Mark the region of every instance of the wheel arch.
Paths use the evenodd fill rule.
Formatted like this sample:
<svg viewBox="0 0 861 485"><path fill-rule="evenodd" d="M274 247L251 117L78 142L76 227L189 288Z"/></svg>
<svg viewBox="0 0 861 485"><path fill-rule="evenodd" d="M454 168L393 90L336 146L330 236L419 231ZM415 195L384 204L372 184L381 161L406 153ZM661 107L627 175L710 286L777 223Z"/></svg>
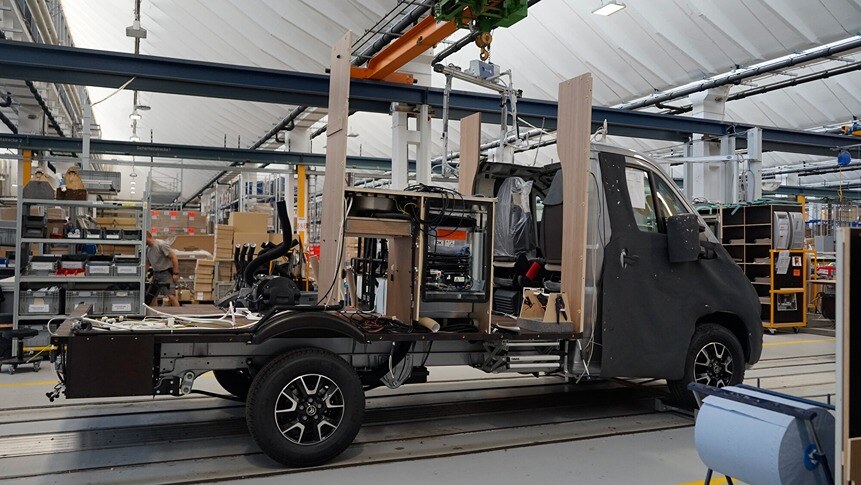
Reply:
<svg viewBox="0 0 861 485"><path fill-rule="evenodd" d="M339 316L328 312L316 311L314 312L291 312L273 316L256 330L252 338L252 343L259 344L273 338L296 337L324 338L329 337L347 337L359 342L364 342L364 334L356 327L346 322Z"/></svg>
<svg viewBox="0 0 861 485"><path fill-rule="evenodd" d="M744 356L746 362L750 362L752 353L750 336L746 326L740 317L734 313L722 311L723 312L715 312L704 316L697 320L696 327L709 323L721 326L729 330L738 340L742 347Z"/></svg>

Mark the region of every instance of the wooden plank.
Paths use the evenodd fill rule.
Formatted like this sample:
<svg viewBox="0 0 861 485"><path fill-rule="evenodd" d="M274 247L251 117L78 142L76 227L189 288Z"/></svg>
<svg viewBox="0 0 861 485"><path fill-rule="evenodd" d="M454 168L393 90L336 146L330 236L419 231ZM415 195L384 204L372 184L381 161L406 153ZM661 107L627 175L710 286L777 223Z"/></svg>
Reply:
<svg viewBox="0 0 861 485"><path fill-rule="evenodd" d="M411 225L409 221L405 220L390 220L373 218L357 217L348 217L346 221L345 236L358 237L411 237Z"/></svg>
<svg viewBox="0 0 861 485"><path fill-rule="evenodd" d="M344 199L348 122L350 77L350 59L352 34L348 31L333 47L331 57L330 83L325 176L323 192L323 206L321 222L321 253L318 276L319 297L322 304L335 304L341 300L340 269L341 255L339 251L341 236L341 225L344 218Z"/></svg>
<svg viewBox="0 0 861 485"><path fill-rule="evenodd" d="M846 456L846 474L845 481L857 483L861 483L861 438L854 438L847 441Z"/></svg>
<svg viewBox="0 0 861 485"><path fill-rule="evenodd" d="M389 239L389 251L387 277L388 281L386 292L386 302L385 315L409 323L414 319L411 313L412 303L412 279L413 253L412 249L413 239L409 237L395 237Z"/></svg>
<svg viewBox="0 0 861 485"><path fill-rule="evenodd" d="M481 113L475 113L475 114L462 118L460 122L460 146L458 191L463 194L468 195L472 195L474 182L480 158Z"/></svg>
<svg viewBox="0 0 861 485"><path fill-rule="evenodd" d="M566 242L562 252L562 270L561 290L568 295L571 306L569 313L573 322L573 332L583 332L583 310L584 306L588 209L588 184L590 152L591 109L592 103L592 75L587 73L559 84L559 96L557 146L563 177L563 186L564 194L562 240Z"/></svg>

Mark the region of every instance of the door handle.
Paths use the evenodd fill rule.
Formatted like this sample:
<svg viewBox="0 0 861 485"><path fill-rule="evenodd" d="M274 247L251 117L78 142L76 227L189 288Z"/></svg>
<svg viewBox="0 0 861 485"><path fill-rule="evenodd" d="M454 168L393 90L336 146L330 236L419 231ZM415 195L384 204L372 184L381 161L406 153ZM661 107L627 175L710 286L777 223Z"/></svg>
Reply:
<svg viewBox="0 0 861 485"><path fill-rule="evenodd" d="M639 260L639 256L635 255L628 255L627 249L623 249L620 254L620 263L623 269L630 265L636 264Z"/></svg>

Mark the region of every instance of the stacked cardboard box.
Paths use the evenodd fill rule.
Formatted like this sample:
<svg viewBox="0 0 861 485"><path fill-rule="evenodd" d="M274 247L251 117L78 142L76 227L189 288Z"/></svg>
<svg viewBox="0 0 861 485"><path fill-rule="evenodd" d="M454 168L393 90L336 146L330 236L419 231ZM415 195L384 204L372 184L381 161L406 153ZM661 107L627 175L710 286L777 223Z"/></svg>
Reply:
<svg viewBox="0 0 861 485"><path fill-rule="evenodd" d="M198 259L196 263L194 278L194 296L197 301L213 301L213 296L214 270L215 260L208 260Z"/></svg>
<svg viewBox="0 0 861 485"><path fill-rule="evenodd" d="M215 253L214 255L216 260L233 260L233 244L234 230L233 226L218 224L215 229Z"/></svg>
<svg viewBox="0 0 861 485"><path fill-rule="evenodd" d="M264 243L269 241L268 229L271 221L271 216L265 213L249 212L230 212L228 223L234 230L233 245L255 244L259 248Z"/></svg>
<svg viewBox="0 0 861 485"><path fill-rule="evenodd" d="M195 211L157 210L152 210L150 213L150 232L157 238L165 239L170 236L183 235L204 235L209 233L205 215Z"/></svg>
<svg viewBox="0 0 861 485"><path fill-rule="evenodd" d="M216 274L215 282L229 282L233 280L235 275L235 267L233 261L216 261Z"/></svg>

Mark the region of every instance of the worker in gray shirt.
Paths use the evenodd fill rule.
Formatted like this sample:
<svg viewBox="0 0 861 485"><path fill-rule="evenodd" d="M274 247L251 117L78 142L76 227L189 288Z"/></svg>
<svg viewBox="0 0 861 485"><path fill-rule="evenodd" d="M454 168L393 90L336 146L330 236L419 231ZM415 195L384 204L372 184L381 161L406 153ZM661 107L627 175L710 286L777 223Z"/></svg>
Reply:
<svg viewBox="0 0 861 485"><path fill-rule="evenodd" d="M181 306L176 295L176 288L175 283L179 278L179 263L176 255L173 249L168 243L162 240L153 238L151 234L147 232L146 237L147 250L146 259L146 268L148 272L151 267L153 271L153 282L159 285L159 292L153 296L153 300L160 295L167 296L170 306ZM147 304L152 305L153 301L147 302Z"/></svg>

